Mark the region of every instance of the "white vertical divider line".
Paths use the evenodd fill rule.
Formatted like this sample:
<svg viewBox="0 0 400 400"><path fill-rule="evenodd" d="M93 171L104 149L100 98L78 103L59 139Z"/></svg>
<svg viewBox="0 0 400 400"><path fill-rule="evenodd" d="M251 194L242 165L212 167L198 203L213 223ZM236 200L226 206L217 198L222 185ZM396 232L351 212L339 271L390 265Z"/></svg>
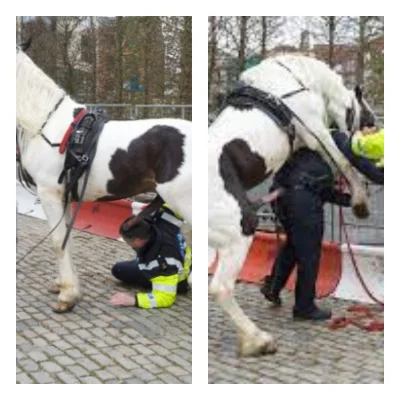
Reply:
<svg viewBox="0 0 400 400"><path fill-rule="evenodd" d="M208 266L208 195L208 153L207 148L208 122L208 18L203 12L192 16L192 93L193 147L192 214L193 225L192 230L193 263L192 284L192 383L196 385L205 385L208 381L208 276L207 272Z"/></svg>

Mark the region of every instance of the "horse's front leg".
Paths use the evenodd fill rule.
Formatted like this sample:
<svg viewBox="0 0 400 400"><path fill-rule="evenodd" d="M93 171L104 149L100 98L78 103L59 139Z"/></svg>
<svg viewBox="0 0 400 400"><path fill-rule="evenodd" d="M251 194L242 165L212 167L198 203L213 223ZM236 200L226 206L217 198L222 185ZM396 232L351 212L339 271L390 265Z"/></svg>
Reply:
<svg viewBox="0 0 400 400"><path fill-rule="evenodd" d="M276 343L273 338L269 333L262 331L246 316L234 298L234 288L236 280L244 262L253 237L246 237L242 236L241 240L234 242L228 247L218 249L218 263L217 268L209 287L210 292L214 297L218 304L231 319L237 329L238 335L238 354L241 356L254 356L276 352Z"/></svg>
<svg viewBox="0 0 400 400"><path fill-rule="evenodd" d="M50 290L55 293L59 293L58 302L52 307L53 311L61 313L66 312L72 309L78 301L80 297L79 279L75 268L72 262L71 254L70 237L64 250L62 250L62 244L67 230L66 225L66 217L62 217L63 213L63 209L62 196L61 192L56 189L51 189L44 187L38 187L38 194L42 203L44 211L46 215L50 229L52 229L58 224L52 235L53 243L59 267L60 275ZM70 207L66 212L70 214Z"/></svg>
<svg viewBox="0 0 400 400"><path fill-rule="evenodd" d="M326 160L343 174L347 180L350 186L352 197L352 208L354 215L360 218L367 218L369 214L367 194L365 189L350 163L337 147L328 129L323 125L316 124L318 126L311 126L312 131L317 134L320 141L316 140L309 132L303 132L299 134L303 140L310 149L318 151L324 158ZM332 159L331 161L325 152L328 151Z"/></svg>

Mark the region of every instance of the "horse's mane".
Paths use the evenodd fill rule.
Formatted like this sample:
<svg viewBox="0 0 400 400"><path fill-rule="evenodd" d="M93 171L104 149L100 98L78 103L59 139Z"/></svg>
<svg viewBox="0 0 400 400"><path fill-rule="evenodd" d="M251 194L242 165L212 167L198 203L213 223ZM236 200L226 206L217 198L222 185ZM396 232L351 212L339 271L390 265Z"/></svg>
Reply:
<svg viewBox="0 0 400 400"><path fill-rule="evenodd" d="M36 135L50 112L65 93L60 87L38 67L34 63L25 53L21 52L17 54L16 77L17 87L16 96L16 100L17 124L23 129L26 134L32 135Z"/></svg>

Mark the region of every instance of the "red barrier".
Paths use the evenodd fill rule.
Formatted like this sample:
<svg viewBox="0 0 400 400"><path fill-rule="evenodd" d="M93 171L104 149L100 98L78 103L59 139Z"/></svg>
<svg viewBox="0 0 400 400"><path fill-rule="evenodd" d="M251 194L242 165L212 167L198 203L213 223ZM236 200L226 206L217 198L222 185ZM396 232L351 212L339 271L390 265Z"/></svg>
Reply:
<svg viewBox="0 0 400 400"><path fill-rule="evenodd" d="M103 202L84 202L82 204L74 224L74 228L98 235L113 239L119 238L119 228L122 222L127 218L132 215L132 202L125 200L117 200L119 201ZM73 212L75 211L76 203L73 203Z"/></svg>
<svg viewBox="0 0 400 400"><path fill-rule="evenodd" d="M275 260L278 248L285 241L285 235L280 235L280 244L277 241L277 235L263 232L257 232L255 236L244 264L242 270L239 275L238 280L247 282L258 283L267 275L271 273L272 267ZM317 284L317 297L323 297L327 296L333 292L340 281L341 275L341 254L339 244L324 241ZM296 269L288 280L287 288L294 291L296 273ZM213 264L209 269L209 273L212 274L216 268Z"/></svg>

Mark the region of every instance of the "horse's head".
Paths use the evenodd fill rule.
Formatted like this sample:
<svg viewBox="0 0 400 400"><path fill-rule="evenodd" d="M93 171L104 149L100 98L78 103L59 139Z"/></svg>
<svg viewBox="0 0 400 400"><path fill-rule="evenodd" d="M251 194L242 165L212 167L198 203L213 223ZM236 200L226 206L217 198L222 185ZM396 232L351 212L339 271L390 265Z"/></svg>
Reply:
<svg viewBox="0 0 400 400"><path fill-rule="evenodd" d="M328 108L328 113L334 119L330 123L341 131L350 135L357 131L367 127L375 126L376 120L375 114L363 96L363 92L360 86L356 86L354 90L347 90L347 98L342 101L334 101L329 103Z"/></svg>
<svg viewBox="0 0 400 400"><path fill-rule="evenodd" d="M354 94L359 108L359 114L358 119L356 122L358 125L354 128L357 130L361 130L366 127L371 127L375 126L376 122L376 118L374 113L372 109L363 96L362 90L360 86L356 86L354 90Z"/></svg>

